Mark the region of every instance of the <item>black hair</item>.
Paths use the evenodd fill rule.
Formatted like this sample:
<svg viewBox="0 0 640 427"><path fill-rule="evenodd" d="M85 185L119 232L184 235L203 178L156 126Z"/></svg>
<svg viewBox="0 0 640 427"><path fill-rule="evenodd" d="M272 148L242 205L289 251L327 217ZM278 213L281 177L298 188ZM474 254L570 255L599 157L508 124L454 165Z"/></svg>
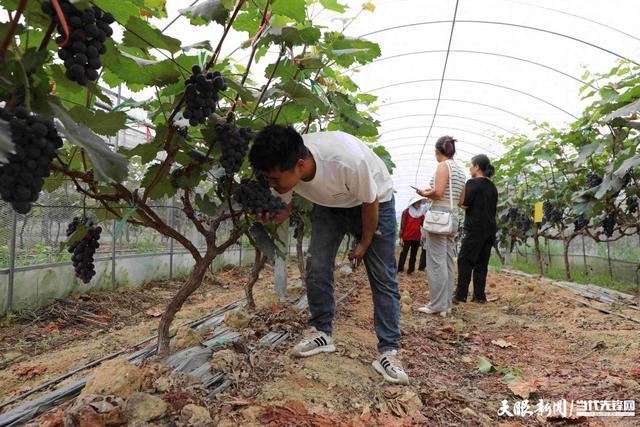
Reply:
<svg viewBox="0 0 640 427"><path fill-rule="evenodd" d="M490 178L495 175L495 167L491 164L490 160L485 154L479 154L471 158L471 163L479 168L482 172L485 177Z"/></svg>
<svg viewBox="0 0 640 427"><path fill-rule="evenodd" d="M268 125L258 133L250 150L249 155L249 161L254 170L258 172L265 172L270 171L277 167L282 171L290 171L294 168L298 160L306 158L308 152L301 136L292 126L274 125Z"/></svg>
<svg viewBox="0 0 640 427"><path fill-rule="evenodd" d="M456 150L455 147L455 143L457 140L450 136L441 136L437 141L435 145L436 150L440 153L446 157L451 158L455 155Z"/></svg>

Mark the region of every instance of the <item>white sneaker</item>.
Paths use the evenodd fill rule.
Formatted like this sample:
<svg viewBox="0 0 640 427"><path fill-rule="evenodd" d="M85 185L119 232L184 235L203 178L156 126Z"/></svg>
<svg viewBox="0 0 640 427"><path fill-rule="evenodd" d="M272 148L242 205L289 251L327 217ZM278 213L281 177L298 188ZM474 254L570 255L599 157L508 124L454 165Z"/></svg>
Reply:
<svg viewBox="0 0 640 427"><path fill-rule="evenodd" d="M451 309L448 310L444 312L440 312L433 310L427 306L425 306L417 308L417 311L427 314L437 314L443 317L446 317L451 311Z"/></svg>
<svg viewBox="0 0 640 427"><path fill-rule="evenodd" d="M398 351L394 349L382 353L377 359L372 362L372 365L376 371L382 375L387 382L398 384L407 385L409 384L409 380L408 376L404 370L401 363L398 358Z"/></svg>
<svg viewBox="0 0 640 427"><path fill-rule="evenodd" d="M299 343L295 345L291 351L291 354L296 357L308 357L323 352L329 353L337 351L333 343L331 336L312 327L305 331L304 338Z"/></svg>

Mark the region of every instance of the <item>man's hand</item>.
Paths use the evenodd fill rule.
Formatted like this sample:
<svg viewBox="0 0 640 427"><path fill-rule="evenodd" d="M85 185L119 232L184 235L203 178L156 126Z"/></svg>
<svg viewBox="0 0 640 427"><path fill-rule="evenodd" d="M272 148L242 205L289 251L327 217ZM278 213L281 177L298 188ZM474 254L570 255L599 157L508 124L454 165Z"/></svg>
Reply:
<svg viewBox="0 0 640 427"><path fill-rule="evenodd" d="M363 242L361 241L350 251L348 256L349 260L355 260L357 265L361 264L362 259L366 253L367 250L370 244L370 243Z"/></svg>
<svg viewBox="0 0 640 427"><path fill-rule="evenodd" d="M399 246L401 246L401 248L404 244L404 242L402 238L400 238L399 241Z"/></svg>
<svg viewBox="0 0 640 427"><path fill-rule="evenodd" d="M286 208L281 211L277 213L266 213L256 214L256 218L261 222L268 222L272 221L279 225L283 223L290 216L290 212L289 208Z"/></svg>

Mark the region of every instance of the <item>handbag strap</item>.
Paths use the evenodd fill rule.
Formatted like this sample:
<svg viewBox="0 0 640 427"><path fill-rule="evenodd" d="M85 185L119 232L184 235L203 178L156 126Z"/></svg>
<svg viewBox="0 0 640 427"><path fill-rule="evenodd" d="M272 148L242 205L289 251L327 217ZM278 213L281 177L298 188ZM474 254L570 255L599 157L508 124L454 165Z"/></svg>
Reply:
<svg viewBox="0 0 640 427"><path fill-rule="evenodd" d="M445 163L446 164L448 168L449 178L449 191L450 207L450 211L453 212L453 202L452 183L452 172L451 167L448 159Z"/></svg>

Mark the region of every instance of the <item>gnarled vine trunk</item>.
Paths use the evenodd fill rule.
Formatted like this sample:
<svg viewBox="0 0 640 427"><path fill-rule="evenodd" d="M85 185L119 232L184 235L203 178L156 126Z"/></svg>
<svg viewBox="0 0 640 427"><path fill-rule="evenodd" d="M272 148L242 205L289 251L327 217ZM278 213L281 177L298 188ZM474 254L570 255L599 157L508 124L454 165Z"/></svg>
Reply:
<svg viewBox="0 0 640 427"><path fill-rule="evenodd" d="M536 261L540 275L544 275L544 271L542 257L540 247L539 237L540 237L538 233L538 226L539 225L535 224L534 241Z"/></svg>
<svg viewBox="0 0 640 427"><path fill-rule="evenodd" d="M204 276L207 271L209 266L217 254L212 249L208 248L204 259L197 260L195 265L189 277L166 307L166 309L161 318L158 328L158 354L161 356L168 355L170 348L170 338L169 333L171 324L175 318L175 314L181 309L183 304L186 300L201 284Z"/></svg>
<svg viewBox="0 0 640 427"><path fill-rule="evenodd" d="M569 281L573 281L570 264L569 257L569 247L572 240L573 239L569 238L563 236L563 256L564 264L566 279Z"/></svg>
<svg viewBox="0 0 640 427"><path fill-rule="evenodd" d="M252 268L251 274L248 281L245 285L245 294L247 301L247 308L250 310L255 310L256 306L255 304L255 300L253 296L253 290L254 286L258 279L260 273L264 267L266 261L266 257L262 255L261 251L256 248L255 253L254 264Z"/></svg>

